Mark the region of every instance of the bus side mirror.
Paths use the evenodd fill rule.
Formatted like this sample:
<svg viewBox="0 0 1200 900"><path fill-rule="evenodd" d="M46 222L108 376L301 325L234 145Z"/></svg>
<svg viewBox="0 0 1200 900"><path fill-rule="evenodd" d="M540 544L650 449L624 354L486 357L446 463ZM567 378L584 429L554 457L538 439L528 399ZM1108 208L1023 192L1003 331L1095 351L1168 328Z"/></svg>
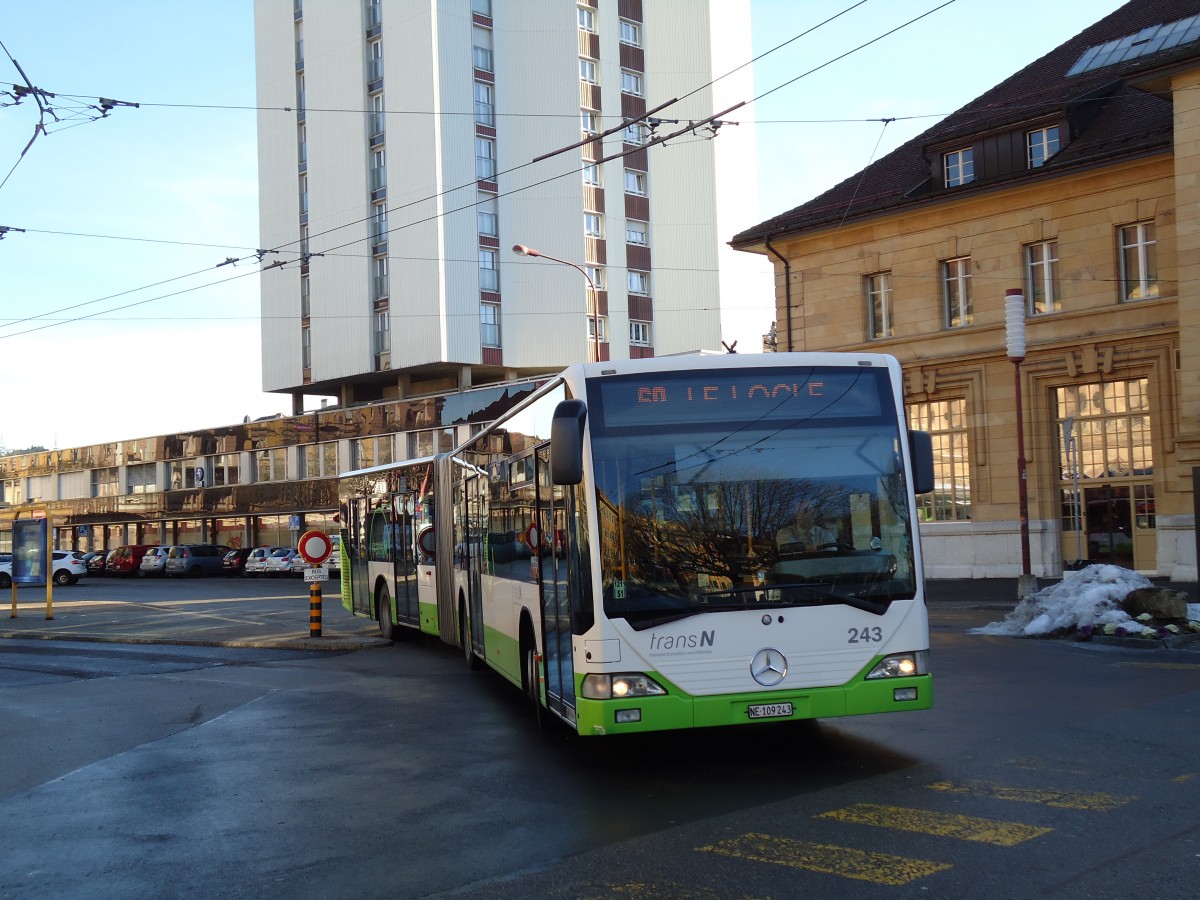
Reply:
<svg viewBox="0 0 1200 900"><path fill-rule="evenodd" d="M933 491L935 486L932 441L931 435L925 432L910 430L908 436L915 494L924 494Z"/></svg>
<svg viewBox="0 0 1200 900"><path fill-rule="evenodd" d="M582 481L583 469L582 451L584 426L587 410L583 401L575 399L561 401L554 410L551 426L551 480L556 485L577 485Z"/></svg>

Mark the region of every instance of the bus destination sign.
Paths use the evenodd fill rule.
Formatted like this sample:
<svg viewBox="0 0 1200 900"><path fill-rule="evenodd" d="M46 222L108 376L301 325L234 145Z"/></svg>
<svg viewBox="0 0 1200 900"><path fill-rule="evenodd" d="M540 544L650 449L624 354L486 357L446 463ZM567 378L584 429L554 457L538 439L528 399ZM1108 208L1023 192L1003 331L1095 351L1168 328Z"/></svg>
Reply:
<svg viewBox="0 0 1200 900"><path fill-rule="evenodd" d="M748 423L763 421L794 421L812 419L878 419L883 409L880 378L887 374L883 369L860 368L762 369L725 373L721 371L658 373L651 379L615 377L597 382L603 425L609 428L702 424L717 421Z"/></svg>

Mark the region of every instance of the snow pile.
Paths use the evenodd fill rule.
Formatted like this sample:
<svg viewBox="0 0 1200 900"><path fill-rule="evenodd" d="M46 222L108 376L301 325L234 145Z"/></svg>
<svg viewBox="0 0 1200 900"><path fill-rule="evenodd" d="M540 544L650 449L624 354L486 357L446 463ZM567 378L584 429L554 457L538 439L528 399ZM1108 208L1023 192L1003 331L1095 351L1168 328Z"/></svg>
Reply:
<svg viewBox="0 0 1200 900"><path fill-rule="evenodd" d="M1010 636L1043 636L1071 630L1081 631L1085 635L1097 632L1112 634L1141 635L1155 630L1129 616L1121 607L1121 603L1132 590L1153 586L1148 579L1132 571L1113 565L1091 565L1021 601L1003 620L975 629L970 633ZM1194 622L1200 619L1200 604L1188 604L1188 618Z"/></svg>

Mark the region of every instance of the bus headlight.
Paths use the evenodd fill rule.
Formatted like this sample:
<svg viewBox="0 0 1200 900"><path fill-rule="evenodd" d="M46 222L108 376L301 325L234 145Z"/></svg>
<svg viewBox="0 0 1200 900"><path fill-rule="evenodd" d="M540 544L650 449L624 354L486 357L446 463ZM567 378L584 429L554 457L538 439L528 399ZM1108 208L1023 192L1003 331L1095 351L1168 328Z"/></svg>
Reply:
<svg viewBox="0 0 1200 900"><path fill-rule="evenodd" d="M584 677L582 684L582 694L584 698L600 700L619 699L664 695L668 692L651 678L642 673L619 673L617 674L589 674Z"/></svg>
<svg viewBox="0 0 1200 900"><path fill-rule="evenodd" d="M866 676L867 679L875 679L902 677L928 674L927 651L914 651L902 653L894 654L884 658L871 669Z"/></svg>

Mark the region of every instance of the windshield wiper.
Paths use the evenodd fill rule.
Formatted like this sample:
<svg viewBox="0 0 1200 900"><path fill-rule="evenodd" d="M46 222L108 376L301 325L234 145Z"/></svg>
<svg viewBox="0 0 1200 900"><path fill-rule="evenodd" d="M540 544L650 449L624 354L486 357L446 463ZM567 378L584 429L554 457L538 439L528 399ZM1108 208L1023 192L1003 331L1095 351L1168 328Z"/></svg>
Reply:
<svg viewBox="0 0 1200 900"><path fill-rule="evenodd" d="M843 594L827 589L836 586L832 583L797 582L793 583L772 583L768 586L769 590L787 591L804 590L820 598L843 604L876 615L884 615L888 610L891 602L883 602L851 594Z"/></svg>

